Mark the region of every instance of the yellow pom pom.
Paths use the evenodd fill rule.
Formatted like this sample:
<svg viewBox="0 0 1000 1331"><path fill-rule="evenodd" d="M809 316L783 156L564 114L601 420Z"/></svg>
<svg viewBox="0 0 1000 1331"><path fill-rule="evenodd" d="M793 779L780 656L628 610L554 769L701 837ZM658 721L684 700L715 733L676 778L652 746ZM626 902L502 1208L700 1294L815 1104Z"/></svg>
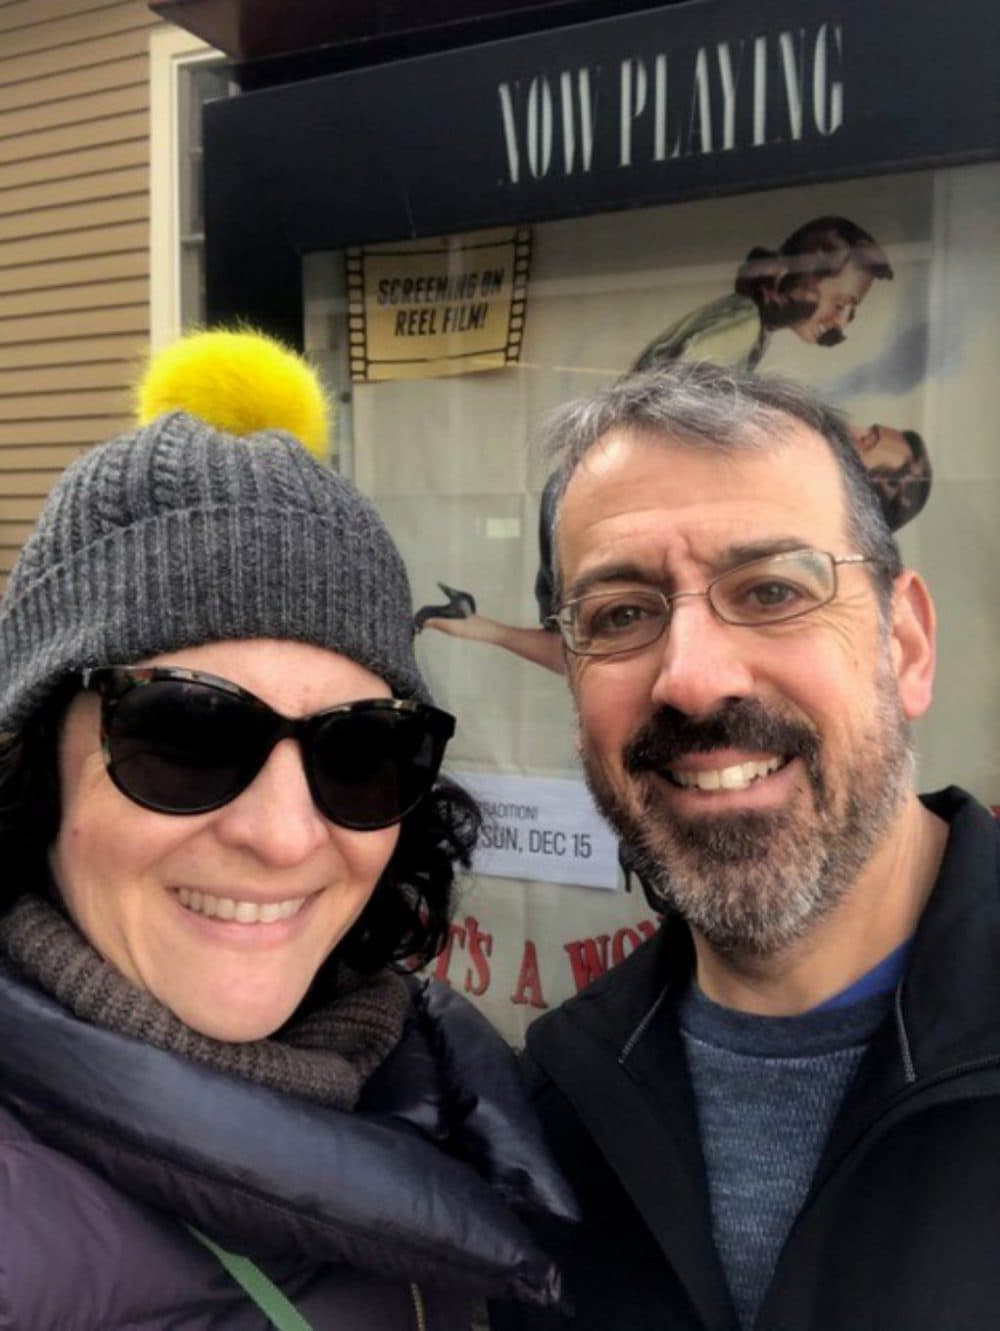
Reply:
<svg viewBox="0 0 1000 1331"><path fill-rule="evenodd" d="M181 410L197 416L220 431L240 436L274 428L294 435L316 458L325 459L330 407L315 371L297 354L266 335L249 330L191 332L152 357L136 393L139 424L147 424L166 411Z"/></svg>

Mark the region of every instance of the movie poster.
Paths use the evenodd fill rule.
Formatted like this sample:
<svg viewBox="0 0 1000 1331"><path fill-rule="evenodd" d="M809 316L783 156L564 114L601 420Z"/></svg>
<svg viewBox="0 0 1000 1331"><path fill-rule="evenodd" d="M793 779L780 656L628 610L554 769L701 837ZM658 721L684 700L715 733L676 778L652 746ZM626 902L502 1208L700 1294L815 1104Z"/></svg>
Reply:
<svg viewBox="0 0 1000 1331"><path fill-rule="evenodd" d="M706 357L761 373L781 373L809 383L844 412L905 556L927 578L938 607L940 642L935 704L916 732L922 789L958 781L987 804L1000 804L1000 691L996 690L999 468L994 423L1000 413L1000 380L994 368L995 311L1000 301L1000 246L994 222L1000 203L1000 166L990 164L777 190L534 225L518 363L476 373L351 385L344 255L313 255L306 263L307 344L340 391L339 463L375 501L404 551L418 613L417 655L437 702L459 718L450 769L477 793L487 822L476 871L463 889L438 975L471 998L518 1044L529 1021L620 961L656 929L657 919L641 888L619 867L615 840L591 805L576 755L572 707L560 667L559 639L541 623L553 611L544 496L550 464L530 443L544 415L569 399L611 383L631 366Z"/></svg>

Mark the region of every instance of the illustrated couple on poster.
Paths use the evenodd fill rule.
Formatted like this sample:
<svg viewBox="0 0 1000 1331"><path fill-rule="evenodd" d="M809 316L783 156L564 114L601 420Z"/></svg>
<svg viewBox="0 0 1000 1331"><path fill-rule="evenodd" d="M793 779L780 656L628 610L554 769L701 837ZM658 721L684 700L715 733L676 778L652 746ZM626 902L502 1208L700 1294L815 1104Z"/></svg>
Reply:
<svg viewBox="0 0 1000 1331"><path fill-rule="evenodd" d="M835 347L846 340L848 327L857 315L873 283L893 279L892 265L875 238L852 221L835 215L810 220L791 234L776 251L754 247L736 272L733 290L683 316L653 340L634 361L631 370L648 370L675 360L710 360L742 370L755 370L765 359L773 339L785 331L820 349ZM561 674L563 668L561 638L543 625L555 610L551 554L551 514L553 487L551 476L542 493L539 522L539 568L534 588L543 627L510 626L480 613L473 592L439 583L446 602L420 608L415 626L504 648L529 661ZM932 475L926 446L917 432L881 424L851 427L851 433L876 488L891 529L897 531L919 513L929 497Z"/></svg>

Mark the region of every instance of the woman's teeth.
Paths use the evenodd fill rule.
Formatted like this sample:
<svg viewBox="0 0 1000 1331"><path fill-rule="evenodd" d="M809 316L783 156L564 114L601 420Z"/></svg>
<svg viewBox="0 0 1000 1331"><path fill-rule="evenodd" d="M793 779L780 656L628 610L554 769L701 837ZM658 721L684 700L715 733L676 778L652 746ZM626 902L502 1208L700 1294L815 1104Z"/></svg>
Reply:
<svg viewBox="0 0 1000 1331"><path fill-rule="evenodd" d="M177 891L178 900L185 908L208 917L245 924L269 923L293 917L302 908L307 898L303 897L262 904L225 897L219 897L182 888Z"/></svg>
<svg viewBox="0 0 1000 1331"><path fill-rule="evenodd" d="M782 756L776 756L761 762L750 761L720 769L704 770L670 770L668 774L671 780L679 786L709 791L722 789L729 790L743 790L749 787L754 781L779 769L787 761Z"/></svg>

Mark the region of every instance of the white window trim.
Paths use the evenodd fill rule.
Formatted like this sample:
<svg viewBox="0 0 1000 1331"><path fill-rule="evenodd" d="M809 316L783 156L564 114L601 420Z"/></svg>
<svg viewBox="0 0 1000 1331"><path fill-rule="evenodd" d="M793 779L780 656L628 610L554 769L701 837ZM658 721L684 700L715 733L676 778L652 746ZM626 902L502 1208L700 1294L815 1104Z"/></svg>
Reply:
<svg viewBox="0 0 1000 1331"><path fill-rule="evenodd" d="M181 155L178 141L179 75L185 65L224 58L221 53L185 31L171 26L155 29L149 36L150 99L150 345L153 352L175 338L181 332L179 177Z"/></svg>

